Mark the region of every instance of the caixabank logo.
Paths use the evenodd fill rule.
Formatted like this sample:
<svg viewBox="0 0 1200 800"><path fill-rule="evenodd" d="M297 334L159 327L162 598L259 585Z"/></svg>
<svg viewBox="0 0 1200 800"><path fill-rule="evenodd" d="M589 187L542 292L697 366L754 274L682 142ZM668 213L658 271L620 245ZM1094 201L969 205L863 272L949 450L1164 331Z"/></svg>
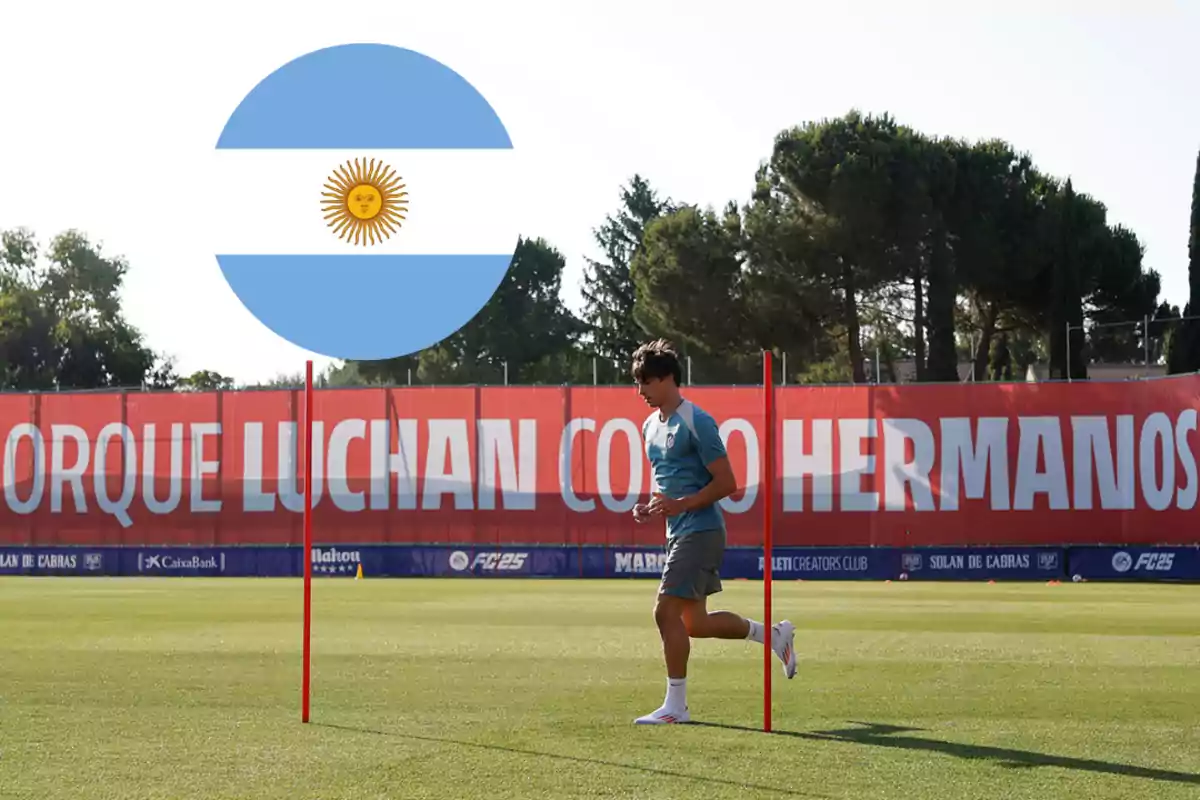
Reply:
<svg viewBox="0 0 1200 800"><path fill-rule="evenodd" d="M137 556L138 573L163 574L220 574L226 571L226 557L224 552L210 553L189 552L185 553L176 553L168 551L138 551Z"/></svg>
<svg viewBox="0 0 1200 800"><path fill-rule="evenodd" d="M509 199L514 187L528 183L507 129L487 100L466 79L447 66L423 54L387 44L365 43L331 46L297 57L263 78L234 109L219 137L209 175L212 245L225 280L247 309L277 335L307 350L340 359L375 360L408 355L434 345L468 323L490 299L505 277L518 245L520 204Z"/></svg>

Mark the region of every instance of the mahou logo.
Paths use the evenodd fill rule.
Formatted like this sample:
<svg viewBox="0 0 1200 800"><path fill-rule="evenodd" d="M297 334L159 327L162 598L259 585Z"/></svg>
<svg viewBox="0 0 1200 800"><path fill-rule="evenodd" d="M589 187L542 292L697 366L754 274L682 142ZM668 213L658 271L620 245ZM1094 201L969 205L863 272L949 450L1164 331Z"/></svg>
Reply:
<svg viewBox="0 0 1200 800"><path fill-rule="evenodd" d="M324 548L313 547L312 556L313 571L319 574L354 574L361 561L361 552L357 550L345 550L334 547Z"/></svg>
<svg viewBox="0 0 1200 800"><path fill-rule="evenodd" d="M348 564L356 564L361 562L361 555L359 550L340 550L336 547L324 548L318 548L314 547L312 551L312 563L329 565Z"/></svg>

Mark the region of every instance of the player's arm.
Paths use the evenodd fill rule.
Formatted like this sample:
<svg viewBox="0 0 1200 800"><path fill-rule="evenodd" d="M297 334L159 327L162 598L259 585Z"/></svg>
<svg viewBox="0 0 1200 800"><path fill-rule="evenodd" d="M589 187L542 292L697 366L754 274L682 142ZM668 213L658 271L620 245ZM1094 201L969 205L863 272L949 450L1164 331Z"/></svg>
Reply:
<svg viewBox="0 0 1200 800"><path fill-rule="evenodd" d="M682 511L694 511L710 506L735 493L738 487L731 465L727 456L721 455L705 465L713 479L700 491L680 499L680 507Z"/></svg>
<svg viewBox="0 0 1200 800"><path fill-rule="evenodd" d="M649 503L639 503L635 504L632 510L634 520L638 523L645 523L649 521L653 518L653 511ZM658 489L653 475L653 466L651 472L651 489L652 495ZM643 422L642 429L642 441L645 442L647 422Z"/></svg>
<svg viewBox="0 0 1200 800"><path fill-rule="evenodd" d="M716 423L712 418L706 415L699 415L696 421L696 440L699 453L713 479L703 489L691 495L682 498L670 499L656 493L650 509L672 516L687 511L693 511L708 507L733 494L739 489Z"/></svg>

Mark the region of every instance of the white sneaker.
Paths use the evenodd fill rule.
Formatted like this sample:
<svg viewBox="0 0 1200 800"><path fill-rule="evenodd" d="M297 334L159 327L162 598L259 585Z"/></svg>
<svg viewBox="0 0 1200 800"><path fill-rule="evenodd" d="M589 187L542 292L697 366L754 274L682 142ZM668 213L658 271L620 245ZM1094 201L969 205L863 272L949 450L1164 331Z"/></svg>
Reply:
<svg viewBox="0 0 1200 800"><path fill-rule="evenodd" d="M776 655L780 658L786 678L792 679L796 673L797 661L794 645L795 630L794 626L790 621L784 620L772 627L772 648Z"/></svg>
<svg viewBox="0 0 1200 800"><path fill-rule="evenodd" d="M680 711L670 710L664 706L649 714L640 717L635 720L635 724L670 724L687 722L691 719L689 713L686 708Z"/></svg>

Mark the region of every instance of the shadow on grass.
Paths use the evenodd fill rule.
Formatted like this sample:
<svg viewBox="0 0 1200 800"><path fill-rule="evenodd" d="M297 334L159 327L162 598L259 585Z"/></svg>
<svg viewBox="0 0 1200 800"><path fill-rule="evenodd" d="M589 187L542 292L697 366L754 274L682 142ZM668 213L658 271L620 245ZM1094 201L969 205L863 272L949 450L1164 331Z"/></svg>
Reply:
<svg viewBox="0 0 1200 800"><path fill-rule="evenodd" d="M863 722L854 723L865 727L826 731L802 732L774 730L767 734L758 728L707 722L693 721L685 724L759 733L769 736L791 737L814 741L835 741L908 750L934 752L966 759L991 759L1011 768L1053 767L1088 772L1187 784L1200 785L1200 774L1163 770L1095 760L1069 757L998 747L948 742L911 736L898 736L894 734L918 731L922 729Z"/></svg>
<svg viewBox="0 0 1200 800"><path fill-rule="evenodd" d="M329 723L313 722L312 726L387 737L486 750L576 763L610 767L664 777L697 781L706 784L719 784L747 790L791 796L817 798L825 798L829 796L802 792L786 788L728 780L705 775L693 774L585 757L572 756L484 743L362 728Z"/></svg>

